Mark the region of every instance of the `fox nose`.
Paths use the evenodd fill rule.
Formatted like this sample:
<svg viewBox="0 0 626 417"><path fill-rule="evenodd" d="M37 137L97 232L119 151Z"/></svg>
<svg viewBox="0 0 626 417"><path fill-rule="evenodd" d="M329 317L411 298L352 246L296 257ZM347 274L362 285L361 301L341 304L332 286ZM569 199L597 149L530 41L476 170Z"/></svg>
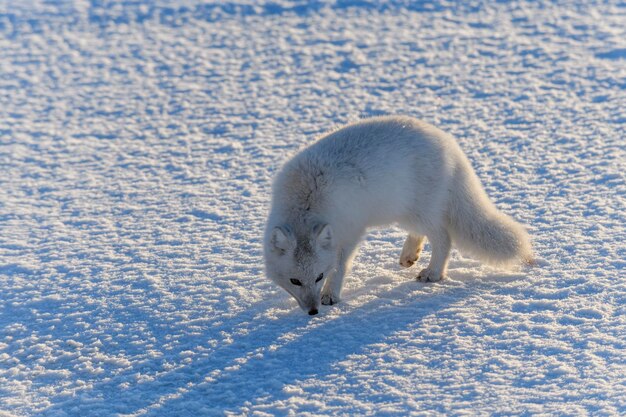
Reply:
<svg viewBox="0 0 626 417"><path fill-rule="evenodd" d="M312 316L312 315L316 315L318 314L318 310L315 308L314 308L310 310L308 314Z"/></svg>

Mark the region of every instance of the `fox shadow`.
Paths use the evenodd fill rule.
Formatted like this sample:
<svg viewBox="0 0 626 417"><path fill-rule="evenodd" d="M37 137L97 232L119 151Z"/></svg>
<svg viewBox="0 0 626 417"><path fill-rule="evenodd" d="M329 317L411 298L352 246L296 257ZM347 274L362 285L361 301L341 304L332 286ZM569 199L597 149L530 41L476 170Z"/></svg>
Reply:
<svg viewBox="0 0 626 417"><path fill-rule="evenodd" d="M413 281L414 270L390 277L374 277L360 287L346 293L345 302L331 307L322 306L320 316L308 317L290 300L288 308L284 301L270 297L231 317L225 311L219 312L204 330L192 337L188 335L185 343L162 358L142 362L121 373L95 381L91 387L72 398L61 398L35 415L55 415L59 412L77 416L88 406L91 415L131 414L154 415L177 415L183 410L200 415L221 415L226 411L236 412L262 399L274 401L287 400L291 395L282 388L296 382L311 379L323 379L337 373L341 362L352 355L366 353L374 344L384 342L398 332L418 328L423 317L458 314L447 308L491 286L488 281L464 284L466 278L458 269L453 279L431 285ZM166 343L167 329L157 316L149 319L159 343ZM445 348L445 340L429 340L429 347L435 350ZM139 381L134 377L147 370L150 378ZM362 296L371 300L363 304L351 302ZM198 348L192 357L186 355L194 346ZM407 281L396 282L401 277ZM388 286L381 289L380 283ZM145 316L137 313L136 318Z"/></svg>
<svg viewBox="0 0 626 417"><path fill-rule="evenodd" d="M282 388L295 382L310 379L321 379L337 373L337 364L351 355L363 353L373 344L381 342L396 333L418 325L423 317L435 314L440 310L460 301L468 295L467 289L445 287L445 291L429 292L424 290L425 284L414 282L404 283L389 291L378 295L375 299L357 307L341 307L345 312L325 319L328 309L322 309L321 316L311 319L298 310L282 317L261 322L252 333L217 352L212 357L194 362L188 369L196 378L172 389L169 399L159 398L157 402L146 406L149 410L145 415L175 415L182 411L221 416L224 412L241 412L241 408L251 404L259 397L273 401L287 400L291 395ZM434 344L446 342L434 340Z"/></svg>
<svg viewBox="0 0 626 417"><path fill-rule="evenodd" d="M497 274L487 274L487 279L475 280L475 262L453 261L451 278L438 283L421 283L414 280L418 268L378 275L346 292L342 303L330 307L322 306L319 316L311 317L302 312L280 289L275 292L283 296L277 298L268 292L266 298L233 316L226 310L209 312L208 324L192 336L182 323L172 328L172 323L162 322L158 315L148 317L142 312L127 311L128 306L111 314L128 316L128 320L144 320L153 330L157 346L168 342L167 334L174 333L184 337L184 343L170 351L163 351L165 356L136 363L128 369L94 381L86 390L78 392L76 396L52 399L52 404L34 415L44 416L60 414L79 415L88 408L90 415L180 415L184 409L185 415L223 415L225 411L237 412L259 402L288 400L292 395L283 387L311 379L324 380L341 371L341 362L353 355L368 353L376 343L385 343L396 334L410 329L419 331L421 319L434 315L454 320L455 310L447 308L488 289L494 290L493 280L500 283L504 277ZM430 338L428 347L434 350L445 349L445 341ZM386 271L394 271L395 261L380 266ZM362 304L358 300L364 298L370 300Z"/></svg>

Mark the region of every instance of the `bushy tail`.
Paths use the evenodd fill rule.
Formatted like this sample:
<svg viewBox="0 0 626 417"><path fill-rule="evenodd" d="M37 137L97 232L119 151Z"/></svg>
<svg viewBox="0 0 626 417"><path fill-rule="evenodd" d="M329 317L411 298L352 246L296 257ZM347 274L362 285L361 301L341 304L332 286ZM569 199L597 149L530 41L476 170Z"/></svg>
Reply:
<svg viewBox="0 0 626 417"><path fill-rule="evenodd" d="M462 251L467 252L492 265L509 267L520 263L529 264L534 264L530 239L523 226L505 214L499 211L488 198L475 174L471 173L463 178L459 178L455 184L457 187L451 194L449 212L450 232L455 243Z"/></svg>

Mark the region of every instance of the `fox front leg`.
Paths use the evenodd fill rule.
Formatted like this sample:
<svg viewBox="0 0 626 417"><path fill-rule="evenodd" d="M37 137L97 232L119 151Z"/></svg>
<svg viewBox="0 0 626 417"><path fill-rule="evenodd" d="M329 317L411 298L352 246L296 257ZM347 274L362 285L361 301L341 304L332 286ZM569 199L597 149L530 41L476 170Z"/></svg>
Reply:
<svg viewBox="0 0 626 417"><path fill-rule="evenodd" d="M330 275L325 283L321 293L321 303L325 305L330 305L337 304L340 300L344 277L349 271L353 257L354 247L347 249L342 249L339 254L338 266L336 270Z"/></svg>
<svg viewBox="0 0 626 417"><path fill-rule="evenodd" d="M338 303L340 300L340 296L344 277L346 273L339 268L329 277L322 290L321 297L321 304L326 305L332 305Z"/></svg>

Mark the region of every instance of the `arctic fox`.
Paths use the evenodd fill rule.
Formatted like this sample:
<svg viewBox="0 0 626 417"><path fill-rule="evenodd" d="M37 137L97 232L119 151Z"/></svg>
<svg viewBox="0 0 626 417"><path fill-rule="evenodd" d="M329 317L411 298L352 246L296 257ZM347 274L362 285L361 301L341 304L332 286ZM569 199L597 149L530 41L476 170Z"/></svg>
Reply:
<svg viewBox="0 0 626 417"><path fill-rule="evenodd" d="M409 117L386 116L363 120L331 132L301 151L285 164L274 180L272 201L264 239L264 252L267 276L296 299L302 309L312 315L318 314L319 303L330 305L339 302L344 278L349 271L356 247L368 228L396 223L408 232L400 257L402 267L410 267L417 261L426 237L432 246L430 264L420 272L417 279L423 281L439 281L445 274L452 242L463 251L491 264L506 265L532 261L530 239L522 226L496 208L488 198L470 163L454 139L434 126Z"/></svg>

